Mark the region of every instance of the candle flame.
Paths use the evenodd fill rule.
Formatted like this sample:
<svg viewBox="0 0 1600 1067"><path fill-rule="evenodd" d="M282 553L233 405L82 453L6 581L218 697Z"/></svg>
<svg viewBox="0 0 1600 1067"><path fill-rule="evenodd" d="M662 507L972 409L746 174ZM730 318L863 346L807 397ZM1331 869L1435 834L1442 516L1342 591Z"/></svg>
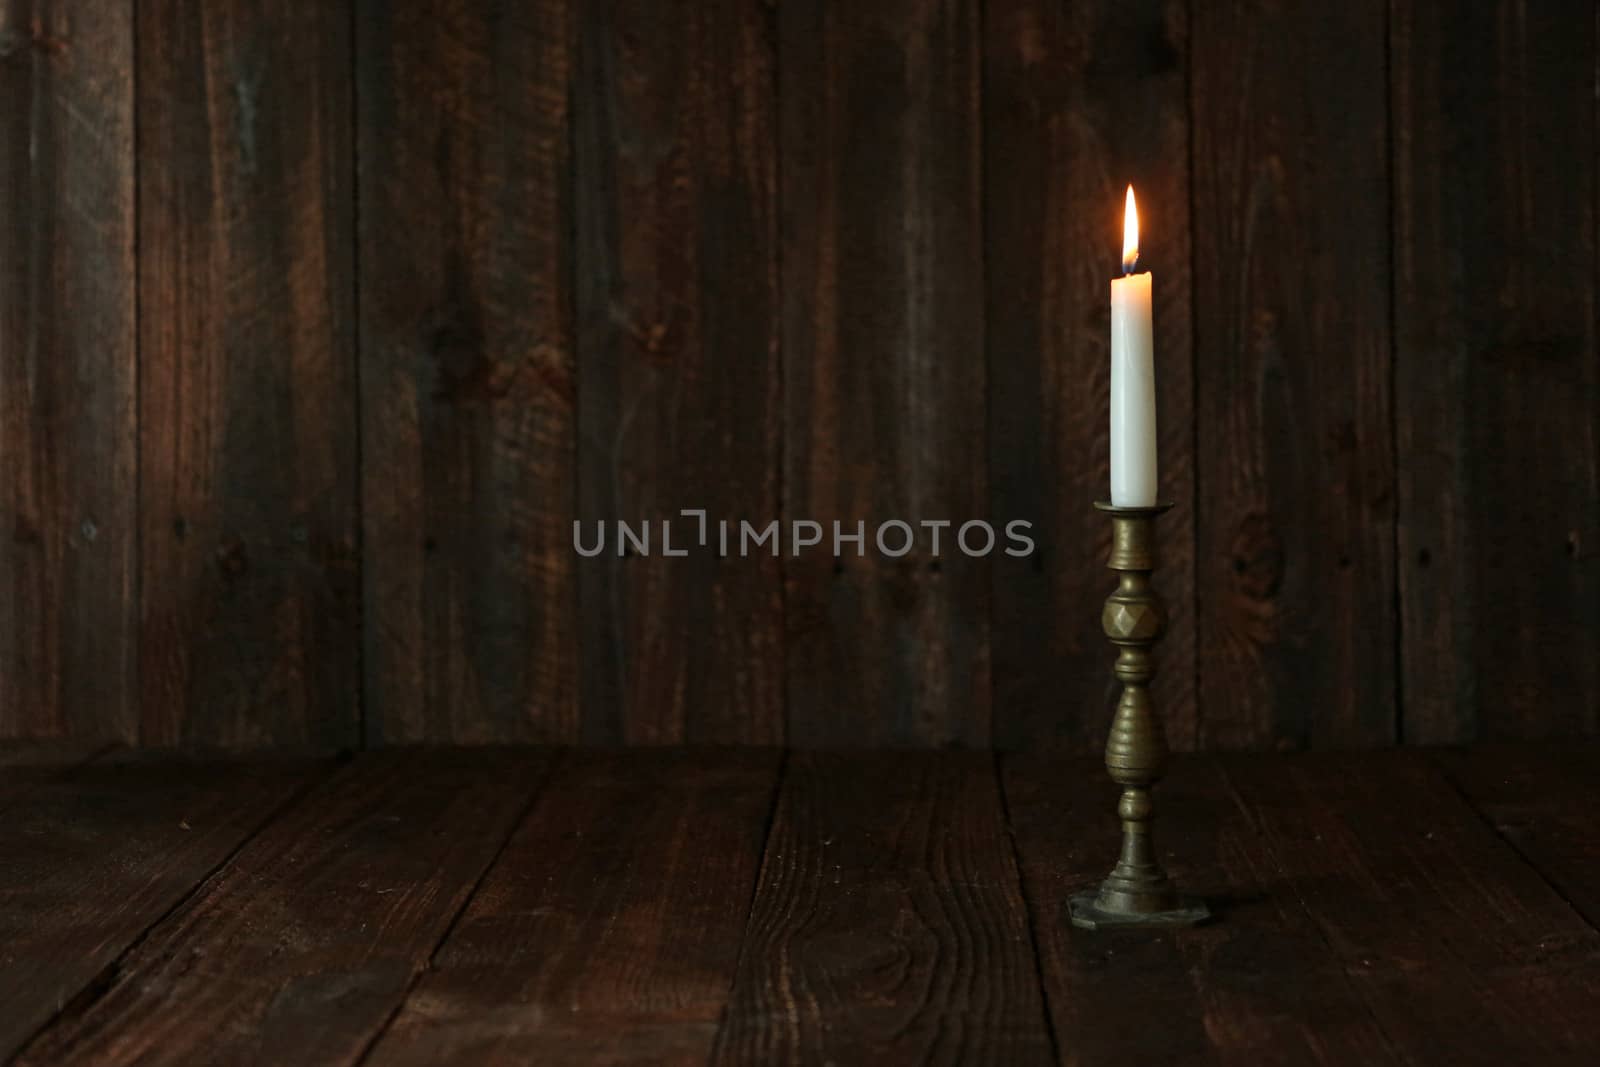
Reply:
<svg viewBox="0 0 1600 1067"><path fill-rule="evenodd" d="M1122 262L1124 274L1133 274L1137 263L1139 248L1139 225L1134 192L1130 183L1127 190L1125 205L1124 234Z"/></svg>

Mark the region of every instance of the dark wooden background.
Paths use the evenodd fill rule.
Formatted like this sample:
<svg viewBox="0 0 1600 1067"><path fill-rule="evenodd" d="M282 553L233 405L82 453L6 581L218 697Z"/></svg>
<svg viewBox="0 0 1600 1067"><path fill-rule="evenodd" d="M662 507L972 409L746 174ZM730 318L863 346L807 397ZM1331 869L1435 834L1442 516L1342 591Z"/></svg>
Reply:
<svg viewBox="0 0 1600 1067"><path fill-rule="evenodd" d="M1600 719L1600 501L1596 338L1596 10L1592 2L973 0L524 1L0 0L0 734L228 745L526 741L1096 747L1106 728L1110 654L1097 629L1107 524L1089 508L1106 486L1107 282L1117 263L1122 186L1138 187L1156 288L1166 566L1159 578L1173 611L1159 691L1175 747L1357 746L1593 733ZM1041 551L1033 558L577 558L573 519L669 517L685 506L732 518L1033 520Z"/></svg>

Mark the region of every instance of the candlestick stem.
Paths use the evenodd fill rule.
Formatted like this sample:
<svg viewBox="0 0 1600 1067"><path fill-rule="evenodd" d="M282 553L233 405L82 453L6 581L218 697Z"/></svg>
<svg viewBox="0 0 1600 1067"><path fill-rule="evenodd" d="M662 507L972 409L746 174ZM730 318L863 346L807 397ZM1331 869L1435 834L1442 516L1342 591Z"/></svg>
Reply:
<svg viewBox="0 0 1600 1067"><path fill-rule="evenodd" d="M1152 840L1153 788L1164 772L1168 749L1148 691L1155 672L1152 649L1165 630L1166 611L1150 580L1157 563L1154 519L1172 506L1119 507L1104 503L1095 505L1112 516L1113 542L1108 567L1118 573L1118 586L1107 599L1102 613L1103 631L1119 652L1113 670L1122 687L1106 748L1106 765L1112 779L1122 787L1118 808L1122 831L1121 853L1114 868L1098 888L1074 895L1070 901L1071 920L1077 926L1090 929L1117 926L1190 926L1206 920L1210 913L1202 901L1182 896L1164 870Z"/></svg>

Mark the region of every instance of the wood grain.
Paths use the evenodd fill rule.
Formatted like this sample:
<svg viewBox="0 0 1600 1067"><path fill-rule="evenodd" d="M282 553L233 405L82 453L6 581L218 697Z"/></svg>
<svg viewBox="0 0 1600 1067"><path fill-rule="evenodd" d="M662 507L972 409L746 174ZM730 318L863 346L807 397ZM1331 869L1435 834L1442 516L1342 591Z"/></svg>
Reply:
<svg viewBox="0 0 1600 1067"><path fill-rule="evenodd" d="M576 755L552 779L543 798L506 848L424 978L368 1060L371 1064L506 1063L704 1064L729 992L771 812L780 759L776 751L640 750Z"/></svg>
<svg viewBox="0 0 1600 1067"><path fill-rule="evenodd" d="M0 990L0 1059L8 1060L36 1030L119 973L117 963L124 951L216 868L277 809L326 768L302 762L188 762L152 757L92 764L33 791L0 820Z"/></svg>
<svg viewBox="0 0 1600 1067"><path fill-rule="evenodd" d="M363 523L366 558L366 735L369 741L566 741L578 738L576 585L572 565L575 434L569 238L569 137L570 15L561 0L508 5L364 1L358 3Z"/></svg>
<svg viewBox="0 0 1600 1067"><path fill-rule="evenodd" d="M391 1016L527 807L552 759L538 750L396 751L366 755L318 788L260 833L191 899L151 931L89 1002L67 1013L26 1050L19 1063L107 1064L151 1060L195 1063L354 1063Z"/></svg>
<svg viewBox="0 0 1600 1067"><path fill-rule="evenodd" d="M1111 524L1090 505L1108 496L1109 280L1120 268L1123 188L1135 186L1142 223L1141 268L1153 271L1155 289L1161 496L1177 505L1159 524L1162 565L1155 580L1171 614L1154 692L1173 748L1193 748L1195 741L1193 436L1187 5L1169 0L1061 5L1040 0L995 0L985 8L983 144L985 153L984 244L987 308L990 503L995 522L1030 521L1038 548L1031 558L994 557L993 568L994 741L1007 749L1045 744L1081 751L1103 748L1115 701L1110 649L1100 631L1098 606L1115 583L1105 569Z"/></svg>
<svg viewBox="0 0 1600 1067"><path fill-rule="evenodd" d="M976 753L854 755L796 754L789 759L731 997L712 1061L720 1063L904 1062L1021 1064L1050 1062L1051 1049L1014 859L1008 843L992 758Z"/></svg>
<svg viewBox="0 0 1600 1067"><path fill-rule="evenodd" d="M1173 873L1220 912L1214 925L1176 933L1076 932L1061 911L1067 894L1102 877L1114 853L1113 791L1095 762L1034 754L1004 757L1002 795L991 757L967 753L794 754L773 806L779 756L772 751L590 751L564 757L533 750L389 750L339 769L302 760L199 762L117 753L36 786L0 819L0 1059L25 1063L226 1062L704 1062L1040 1062L1588 1064L1599 1034L1600 936L1593 925L1595 751L1500 747L1473 751L1179 759L1161 790L1160 848Z"/></svg>
<svg viewBox="0 0 1600 1067"><path fill-rule="evenodd" d="M1600 670L1594 652L1600 629L1600 375L1596 359L1596 63L1594 6L1581 2L1477 4L1458 10L1404 0L1394 5L1392 104L1395 123L1395 309L1400 511L1399 536L1405 740L1419 743L1592 734L1600 727Z"/></svg>
<svg viewBox="0 0 1600 1067"><path fill-rule="evenodd" d="M132 741L137 737L136 577L136 344L133 204L134 200L133 12L131 2L4 0L0 8L0 266L0 736Z"/></svg>
<svg viewBox="0 0 1600 1067"><path fill-rule="evenodd" d="M1063 1063L1329 1064L1401 1062L1338 958L1283 877L1276 856L1264 847L1250 812L1237 803L1220 768L1210 760L1181 759L1157 791L1157 841L1168 869L1186 891L1205 897L1217 917L1211 925L1173 933L1146 931L1079 931L1068 925L1067 897L1105 877L1117 855L1116 792L1099 763L1019 754L1003 761L1003 784L1041 964L1042 978Z"/></svg>
<svg viewBox="0 0 1600 1067"><path fill-rule="evenodd" d="M1388 185L1385 76L1386 5L1378 0L1336 4L1233 0L1197 6L1191 25L1198 458L1198 544L1200 747L1381 745L1395 736L1394 450L1392 443Z"/></svg>
<svg viewBox="0 0 1600 1067"><path fill-rule="evenodd" d="M976 0L897 0L893 3L846 5L811 0L780 5L785 520L819 522L827 542L786 561L789 740L802 745L986 744L990 740L989 559L969 558L952 543L959 525L987 514L980 143L980 23ZM948 521L936 556L927 530L910 553L892 559L872 544L878 522ZM866 553L832 554L834 521L849 535L865 523Z"/></svg>
<svg viewBox="0 0 1600 1067"><path fill-rule="evenodd" d="M1600 808L1600 751L1592 744L1558 748L1503 745L1439 752L1434 757L1457 787L1503 839L1510 843L1590 925L1600 928L1600 830L1592 814Z"/></svg>
<svg viewBox="0 0 1600 1067"><path fill-rule="evenodd" d="M358 736L359 634L352 231L353 185L349 17L339 6L304 0L274 5L232 0L198 6L171 0L139 0L138 9L140 453L141 609L140 657L143 737L148 744L348 744Z"/></svg>
<svg viewBox="0 0 1600 1067"><path fill-rule="evenodd" d="M1596 363L1598 40L1591 4L1497 0L1457 12L1415 2L958 0L472 3L0 0L0 723L0 737L240 746L582 741L1095 748L1106 732L1110 656L1096 627L1107 526L1088 506L1104 489L1105 309L1121 186L1138 186L1158 296L1166 563L1158 577L1173 613L1157 694L1175 748L1291 748L1564 736L1600 732L1600 363ZM660 557L577 556L573 520L678 518L677 539L697 530L684 506L721 518L867 526L865 553ZM948 528L901 559L879 552L870 532L888 520L1034 522L1035 556L968 559Z"/></svg>
<svg viewBox="0 0 1600 1067"><path fill-rule="evenodd" d="M580 383L579 510L591 545L598 523L612 528L602 555L577 561L582 598L584 739L591 742L780 744L784 737L784 635L780 562L768 548L740 556L740 520L762 527L778 517L782 415L779 380L776 59L772 6L760 0L621 1L581 6L576 80L583 104L574 111ZM621 553L615 521L654 526L648 554ZM686 557L668 557L660 524L670 520L672 548ZM679 515L684 508L704 511L703 520ZM719 523L731 530L725 556Z"/></svg>
<svg viewBox="0 0 1600 1067"><path fill-rule="evenodd" d="M1600 1028L1593 1006L1600 995L1600 935L1489 827L1419 752L1368 753L1359 759L1322 755L1290 761L1243 760L1228 764L1228 774L1243 803L1252 809L1260 839L1277 857L1289 890L1300 899L1359 989L1395 1050L1412 1062L1581 1064L1590 1061Z"/></svg>

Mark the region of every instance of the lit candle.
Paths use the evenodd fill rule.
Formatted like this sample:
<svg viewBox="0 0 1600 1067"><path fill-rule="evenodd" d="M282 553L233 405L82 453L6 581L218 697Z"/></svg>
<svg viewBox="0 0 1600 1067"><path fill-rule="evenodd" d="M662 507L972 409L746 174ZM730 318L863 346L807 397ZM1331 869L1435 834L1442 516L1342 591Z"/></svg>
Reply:
<svg viewBox="0 0 1600 1067"><path fill-rule="evenodd" d="M1123 256L1124 276L1111 281L1110 462L1111 501L1114 506L1145 507L1157 504L1156 412L1153 367L1152 277L1149 272L1135 273L1138 254L1138 222L1133 190L1129 186L1126 197Z"/></svg>

